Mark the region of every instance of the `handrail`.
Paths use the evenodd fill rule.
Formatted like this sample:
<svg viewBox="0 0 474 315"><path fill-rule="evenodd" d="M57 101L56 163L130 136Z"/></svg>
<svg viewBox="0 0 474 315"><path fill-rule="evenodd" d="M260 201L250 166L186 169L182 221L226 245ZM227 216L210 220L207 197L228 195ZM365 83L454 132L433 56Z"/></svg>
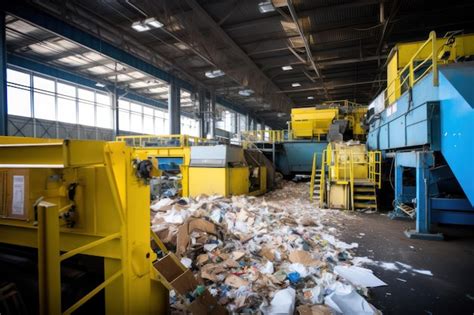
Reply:
<svg viewBox="0 0 474 315"><path fill-rule="evenodd" d="M317 160L317 153L314 153L313 156L312 169L310 181L310 199L311 203L313 201L314 189L314 184L316 172Z"/></svg>
<svg viewBox="0 0 474 315"><path fill-rule="evenodd" d="M251 142L270 143L275 143L282 142L286 140L293 140L292 132L287 130L251 130L249 131L245 131L241 132L241 137L243 141Z"/></svg>
<svg viewBox="0 0 474 315"><path fill-rule="evenodd" d="M351 210L354 210L354 168L353 153L354 152L350 151L350 194Z"/></svg>
<svg viewBox="0 0 474 315"><path fill-rule="evenodd" d="M320 188L320 200L319 204L320 208L322 206L324 201L325 201L325 194L324 196L325 188L325 174L326 158L327 150L323 150L322 154L321 169Z"/></svg>
<svg viewBox="0 0 474 315"><path fill-rule="evenodd" d="M401 90L407 82L410 89L420 80L432 70L433 74L433 85L437 87L439 83L438 76L438 60L436 48L437 41L436 32L431 31L429 37L418 49L412 56L407 64L402 69L398 71L396 78L387 84L387 88L381 93L384 93L384 99L385 107L389 106L399 98L396 93L399 92L401 96L402 91ZM415 66L415 62L420 54L428 45L431 45L431 51L427 57L421 60L421 62ZM417 76L414 74L431 59L431 63L424 72ZM404 76L408 70L408 75Z"/></svg>
<svg viewBox="0 0 474 315"><path fill-rule="evenodd" d="M117 136L115 141L125 142L129 145L135 147L186 147L200 145L204 145L210 142L208 139L187 135L176 134L178 135L151 135Z"/></svg>

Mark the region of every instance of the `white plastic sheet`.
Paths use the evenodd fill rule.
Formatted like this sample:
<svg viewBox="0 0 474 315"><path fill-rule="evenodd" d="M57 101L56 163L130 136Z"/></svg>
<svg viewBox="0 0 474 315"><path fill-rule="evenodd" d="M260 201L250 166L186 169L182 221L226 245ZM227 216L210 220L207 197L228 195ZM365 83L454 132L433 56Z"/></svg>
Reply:
<svg viewBox="0 0 474 315"><path fill-rule="evenodd" d="M290 287L282 290L277 291L274 296L269 306L261 306L260 309L264 315L290 315L294 314L295 302L295 297L296 293L294 289Z"/></svg>
<svg viewBox="0 0 474 315"><path fill-rule="evenodd" d="M366 300L350 287L341 287L334 292L329 295L325 298L325 304L327 305L340 314L349 315L373 315L377 314L375 310Z"/></svg>
<svg viewBox="0 0 474 315"><path fill-rule="evenodd" d="M334 271L348 281L357 286L360 286L368 288L373 287L383 286L388 285L382 281L373 274L372 270L360 267L354 266L346 267L348 266L335 266Z"/></svg>

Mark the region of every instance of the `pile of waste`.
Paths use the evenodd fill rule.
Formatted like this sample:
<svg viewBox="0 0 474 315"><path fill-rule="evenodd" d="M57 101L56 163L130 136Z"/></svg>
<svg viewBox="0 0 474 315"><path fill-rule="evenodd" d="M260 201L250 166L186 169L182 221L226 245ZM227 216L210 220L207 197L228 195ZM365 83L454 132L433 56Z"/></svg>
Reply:
<svg viewBox="0 0 474 315"><path fill-rule="evenodd" d="M196 198L162 199L152 205L152 229L169 249L175 253L186 267L190 268L220 305L225 306L229 313L293 314L297 312L301 314L381 314L366 299L369 295L369 288L386 284L373 275L372 271L358 266L351 250L358 247L357 243L348 244L337 239L337 230L346 221L353 217L338 210L318 209L308 201L308 186L304 183L285 182L282 188L260 197L238 196L227 198L220 196L200 196ZM178 296L171 294L171 306L175 313L185 313L184 303Z"/></svg>

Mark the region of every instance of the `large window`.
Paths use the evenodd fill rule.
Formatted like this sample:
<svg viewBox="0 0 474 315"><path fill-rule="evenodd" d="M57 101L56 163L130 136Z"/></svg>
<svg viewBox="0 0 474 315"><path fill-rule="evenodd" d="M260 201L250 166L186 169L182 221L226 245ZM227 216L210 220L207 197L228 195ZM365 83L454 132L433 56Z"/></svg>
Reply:
<svg viewBox="0 0 474 315"><path fill-rule="evenodd" d="M76 101L76 88L75 86L63 83L57 83L58 97L58 120L63 122L75 124L77 122Z"/></svg>
<svg viewBox="0 0 474 315"><path fill-rule="evenodd" d="M106 128L113 128L113 118L112 101L110 95L105 94L96 92L96 123L97 127Z"/></svg>
<svg viewBox="0 0 474 315"><path fill-rule="evenodd" d="M55 81L40 77L36 76L33 76L34 100L34 114L35 118L54 120L56 119L56 114L55 91Z"/></svg>
<svg viewBox="0 0 474 315"><path fill-rule="evenodd" d="M120 130L144 134L168 134L167 116L167 112L148 105L142 104L122 98L119 102L119 126Z"/></svg>
<svg viewBox="0 0 474 315"><path fill-rule="evenodd" d="M154 126L155 134L160 135L169 133L168 117L168 113L162 110L159 110L155 109L155 118L154 120L155 124Z"/></svg>
<svg viewBox="0 0 474 315"><path fill-rule="evenodd" d="M239 114L239 122L240 126L239 131L246 131L247 129L247 117L244 115Z"/></svg>
<svg viewBox="0 0 474 315"><path fill-rule="evenodd" d="M28 117L79 125L109 129L114 128L114 110L112 104L111 94L97 89L91 88L17 68L7 68L7 75L8 115ZM143 134L168 134L170 129L167 110L150 105L123 98L119 100L118 123L120 130ZM217 123L217 127L230 132L235 132L235 114L240 117L240 129L244 129L246 118L219 105L222 112L222 120ZM181 133L194 136L199 136L199 120L186 116L181 116ZM184 94L184 98L191 102L190 97Z"/></svg>
<svg viewBox="0 0 474 315"><path fill-rule="evenodd" d="M20 116L31 117L31 79L29 74L17 71L11 69L7 69L7 79L8 85L7 89L8 103L8 113L12 115L16 115Z"/></svg>
<svg viewBox="0 0 474 315"><path fill-rule="evenodd" d="M221 113L221 118L220 120L216 122L216 127L223 130L233 133L235 130L235 121L234 117L235 113L230 111L226 109L223 109Z"/></svg>
<svg viewBox="0 0 474 315"><path fill-rule="evenodd" d="M110 95L94 89L84 88L75 84L19 70L8 68L7 73L8 114L12 115L37 118L74 124L111 129L113 128L113 113Z"/></svg>
<svg viewBox="0 0 474 315"><path fill-rule="evenodd" d="M194 136L199 136L199 121L185 116L181 116L181 134L184 134Z"/></svg>
<svg viewBox="0 0 474 315"><path fill-rule="evenodd" d="M86 89L78 88L78 111L79 115L78 120L79 124L89 126L95 126L95 115L94 92Z"/></svg>

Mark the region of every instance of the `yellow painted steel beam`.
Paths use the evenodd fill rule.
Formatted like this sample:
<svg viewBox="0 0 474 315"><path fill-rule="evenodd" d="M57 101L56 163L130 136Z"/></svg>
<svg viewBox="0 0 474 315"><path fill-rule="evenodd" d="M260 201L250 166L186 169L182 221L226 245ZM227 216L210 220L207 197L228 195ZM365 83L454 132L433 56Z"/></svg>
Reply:
<svg viewBox="0 0 474 315"><path fill-rule="evenodd" d="M71 314L84 304L98 293L106 287L113 282L119 277L123 275L121 270L116 272L116 273L109 277L103 282L95 288L88 293L78 301L69 308L62 314L67 315Z"/></svg>
<svg viewBox="0 0 474 315"><path fill-rule="evenodd" d="M35 248L37 247L37 228L33 226L10 225L0 224L0 229L3 233L0 233L0 243L3 243ZM74 233L63 231L60 232L60 251L69 251L95 241L102 239L105 236L79 233ZM88 249L84 254L117 259L121 257L120 246L120 241L116 239L105 245L106 244L99 245L95 248Z"/></svg>
<svg viewBox="0 0 474 315"><path fill-rule="evenodd" d="M81 253L83 253L93 248L112 240L120 237L122 233L118 232L113 234L112 234L86 244L82 246L69 251L68 251L60 256L60 260L62 261Z"/></svg>
<svg viewBox="0 0 474 315"><path fill-rule="evenodd" d="M59 226L58 209L56 205L44 202L38 206L38 277L39 297L40 315L59 315L61 312L61 287L59 249Z"/></svg>

